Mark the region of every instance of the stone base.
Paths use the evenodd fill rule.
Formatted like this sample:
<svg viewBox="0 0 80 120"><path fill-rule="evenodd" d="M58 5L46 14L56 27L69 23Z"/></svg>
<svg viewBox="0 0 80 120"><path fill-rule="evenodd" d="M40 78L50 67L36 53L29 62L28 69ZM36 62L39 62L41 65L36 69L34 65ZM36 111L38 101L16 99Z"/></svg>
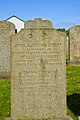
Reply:
<svg viewBox="0 0 80 120"><path fill-rule="evenodd" d="M67 118L65 119L64 118L53 118L52 120L74 120L70 116L67 116ZM5 118L5 120L14 120L10 116L9 118ZM28 119L24 119L24 118L22 118L18 120L28 120ZM33 119L33 120L38 120L38 119ZM41 120L43 120L42 118ZM51 120L50 118L49 120ZM46 119L43 119L46 120ZM29 119L30 120L30 119ZM32 119L31 120L32 120ZM39 120L40 120L40 119Z"/></svg>
<svg viewBox="0 0 80 120"><path fill-rule="evenodd" d="M66 65L75 66L80 66L80 61L73 62L71 61L66 61Z"/></svg>

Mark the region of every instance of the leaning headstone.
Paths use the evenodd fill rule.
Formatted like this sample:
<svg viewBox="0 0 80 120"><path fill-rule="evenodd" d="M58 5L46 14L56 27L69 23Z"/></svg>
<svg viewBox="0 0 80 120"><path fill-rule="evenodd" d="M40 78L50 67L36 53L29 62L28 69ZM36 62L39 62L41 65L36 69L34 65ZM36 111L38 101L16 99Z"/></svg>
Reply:
<svg viewBox="0 0 80 120"><path fill-rule="evenodd" d="M70 42L70 61L73 62L80 62L80 26L78 25L76 26L75 26L71 28L70 28L69 32Z"/></svg>
<svg viewBox="0 0 80 120"><path fill-rule="evenodd" d="M52 27L52 23L50 21L36 18L38 19L31 20L26 22L25 24L25 28L23 29L17 34L12 37L11 46L11 69L12 67L11 76L11 118L14 120L65 120L67 119L66 110L66 89L65 60L65 34L56 30L55 31Z"/></svg>
<svg viewBox="0 0 80 120"><path fill-rule="evenodd" d="M12 23L5 21L0 21L0 78L3 78L10 77L10 39L11 35L14 35L15 33L15 27Z"/></svg>

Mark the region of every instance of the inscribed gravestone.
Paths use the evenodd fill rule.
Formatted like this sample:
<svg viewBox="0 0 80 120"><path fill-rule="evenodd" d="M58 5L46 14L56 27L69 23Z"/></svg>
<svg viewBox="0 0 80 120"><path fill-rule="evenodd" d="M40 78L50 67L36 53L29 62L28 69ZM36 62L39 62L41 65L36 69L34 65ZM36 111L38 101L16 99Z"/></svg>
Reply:
<svg viewBox="0 0 80 120"><path fill-rule="evenodd" d="M10 39L11 35L15 34L15 27L12 23L5 21L0 21L0 77L2 78L6 77L10 77Z"/></svg>
<svg viewBox="0 0 80 120"><path fill-rule="evenodd" d="M70 61L73 62L80 62L80 26L75 26L71 28L70 28L69 32L70 42Z"/></svg>
<svg viewBox="0 0 80 120"><path fill-rule="evenodd" d="M11 79L11 118L14 120L33 120L31 119L40 120L44 119L51 120L66 120L66 88L65 61L65 44L64 46L65 38L65 34L57 31L52 28L52 23L49 21L44 20L40 19L35 19L33 20L27 21L25 24L25 28L20 31L19 33L12 37L11 46L11 50L12 54L11 59L12 66Z"/></svg>

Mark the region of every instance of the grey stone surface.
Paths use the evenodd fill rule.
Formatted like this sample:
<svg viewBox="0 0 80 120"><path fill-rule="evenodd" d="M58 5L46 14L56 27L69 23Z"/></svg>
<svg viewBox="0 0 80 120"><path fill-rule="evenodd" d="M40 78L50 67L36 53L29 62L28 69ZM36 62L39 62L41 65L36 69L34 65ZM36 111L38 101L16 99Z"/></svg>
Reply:
<svg viewBox="0 0 80 120"><path fill-rule="evenodd" d="M79 62L80 60L80 26L78 25L79 26L75 26L71 28L70 28L69 32L70 42L70 61L73 62Z"/></svg>
<svg viewBox="0 0 80 120"><path fill-rule="evenodd" d="M24 27L26 29L30 28L28 29L33 28L43 28L41 29L46 28L52 28L53 26L52 22L48 20L44 20L40 18L36 18L32 20L27 20L29 21L25 22Z"/></svg>
<svg viewBox="0 0 80 120"><path fill-rule="evenodd" d="M78 116L78 120L80 120L80 116Z"/></svg>
<svg viewBox="0 0 80 120"><path fill-rule="evenodd" d="M70 47L70 43L68 35L66 38L66 59L69 60L70 52L69 53Z"/></svg>
<svg viewBox="0 0 80 120"><path fill-rule="evenodd" d="M15 27L12 23L5 21L0 21L0 78L9 77L10 77L10 39L11 35L15 34Z"/></svg>
<svg viewBox="0 0 80 120"><path fill-rule="evenodd" d="M65 62L65 35L63 32L59 32L51 28L51 24L48 29L48 24L46 28L43 28L45 29L40 28L41 22L44 23L44 21L40 19L36 19L39 24L36 24L36 30L34 27L32 28L28 26L28 28L26 27L17 34L16 35L12 37L11 46L11 61L12 65L11 78L11 118L13 118L13 120L33 120L31 119L37 120L41 120L45 119L50 120L66 120L67 118L66 109L67 111L66 104L66 81ZM32 23L33 25L34 23L35 19Z"/></svg>

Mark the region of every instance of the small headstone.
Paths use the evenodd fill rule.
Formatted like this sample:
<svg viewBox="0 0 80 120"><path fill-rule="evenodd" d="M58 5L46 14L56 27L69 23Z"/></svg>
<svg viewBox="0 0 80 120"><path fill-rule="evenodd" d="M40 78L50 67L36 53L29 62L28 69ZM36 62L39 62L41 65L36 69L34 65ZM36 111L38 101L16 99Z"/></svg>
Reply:
<svg viewBox="0 0 80 120"><path fill-rule="evenodd" d="M45 20L39 19L34 19L30 24L29 20L28 22L25 23L25 28L19 32L19 33L12 37L11 46L11 64L12 62L11 69L12 67L11 76L11 118L14 120L41 120L45 119L50 120L66 120L67 118L66 95L66 84L65 59L65 43L64 45L65 39L65 34L61 32L59 32L55 30L51 27L52 23L51 22L46 20L46 24ZM44 24L45 23L45 27L43 26ZM28 24L29 21L29 25Z"/></svg>
<svg viewBox="0 0 80 120"><path fill-rule="evenodd" d="M70 46L69 37L67 35L66 40L66 60L69 60L70 54L69 49L70 51Z"/></svg>
<svg viewBox="0 0 80 120"><path fill-rule="evenodd" d="M79 26L75 26L71 28L70 28L69 32L70 44L70 61L73 62L80 62L80 26L78 25Z"/></svg>

